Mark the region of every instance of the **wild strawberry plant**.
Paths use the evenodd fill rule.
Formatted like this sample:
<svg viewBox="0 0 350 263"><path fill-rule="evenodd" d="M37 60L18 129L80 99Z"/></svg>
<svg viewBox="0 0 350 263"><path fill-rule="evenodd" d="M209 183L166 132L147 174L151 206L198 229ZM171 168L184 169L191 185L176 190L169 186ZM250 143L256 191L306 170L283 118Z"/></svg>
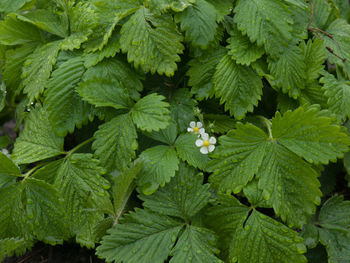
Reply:
<svg viewBox="0 0 350 263"><path fill-rule="evenodd" d="M350 262L350 208L348 184L350 168L349 140L350 93L350 5L343 0L32 0L2 0L0 4L0 42L1 76L0 95L1 125L15 119L18 137L0 136L0 259L13 254L22 254L39 241L53 245L65 242L76 242L83 246L96 249L96 254L108 262L223 262L256 263Z"/></svg>

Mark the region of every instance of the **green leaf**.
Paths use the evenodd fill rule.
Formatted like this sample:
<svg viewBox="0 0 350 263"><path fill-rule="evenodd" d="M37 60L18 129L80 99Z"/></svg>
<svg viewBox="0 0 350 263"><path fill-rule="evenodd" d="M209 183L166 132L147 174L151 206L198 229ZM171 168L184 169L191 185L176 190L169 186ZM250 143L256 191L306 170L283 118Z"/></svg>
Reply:
<svg viewBox="0 0 350 263"><path fill-rule="evenodd" d="M31 0L15 0L17 1L9 0L4 0L0 2L0 12L11 13L9 12L17 11L19 9L28 2L33 1Z"/></svg>
<svg viewBox="0 0 350 263"><path fill-rule="evenodd" d="M224 19L225 16L230 14L232 11L233 6L233 2L230 0L205 0L208 2L213 6L214 6L217 11L217 21L220 22Z"/></svg>
<svg viewBox="0 0 350 263"><path fill-rule="evenodd" d="M188 133L186 134L181 134L177 139L175 143L175 148L179 157L181 158L181 160L185 161L189 164L197 168L204 169L207 165L208 161L210 160L208 156L201 153L200 154L200 150L195 144L195 142L197 138L197 136L193 134Z"/></svg>
<svg viewBox="0 0 350 263"><path fill-rule="evenodd" d="M184 11L187 7L191 6L191 4L195 3L195 0L150 0L150 6L154 8L158 8L160 10L165 11L169 9L170 9L176 12L180 12Z"/></svg>
<svg viewBox="0 0 350 263"><path fill-rule="evenodd" d="M63 210L63 205L58 192L52 185L50 185L43 181L31 178L27 178L25 181L26 207L26 213L29 220L33 226L33 234L40 240L50 244L63 243L63 240L68 237L68 223L64 215L66 211Z"/></svg>
<svg viewBox="0 0 350 263"><path fill-rule="evenodd" d="M24 89L24 93L26 93L31 101L38 98L39 95L43 92L47 82L50 76L53 66L56 62L56 60L60 47L61 41L55 41L38 47L28 58L25 62L23 67L22 76Z"/></svg>
<svg viewBox="0 0 350 263"><path fill-rule="evenodd" d="M16 256L21 256L19 255L25 254L26 250L30 248L34 245L32 241L17 237L13 238L14 237L10 238L0 239L0 261L2 261L7 257L9 257L16 253Z"/></svg>
<svg viewBox="0 0 350 263"><path fill-rule="evenodd" d="M171 146L160 145L153 147L147 149L140 154L139 159L143 164L143 168L138 179L138 185L142 187L143 193L149 194L154 192L159 186L163 186L170 181L171 178L175 176L175 173L178 169L179 160L176 154L175 149Z"/></svg>
<svg viewBox="0 0 350 263"><path fill-rule="evenodd" d="M315 39L314 41L310 40L305 44L305 41L301 42L300 47L303 52L305 60L306 68L306 79L308 83L310 83L318 78L324 69L324 65L326 57L326 50L324 45L324 41L320 39ZM306 90L308 87L308 85L306 85Z"/></svg>
<svg viewBox="0 0 350 263"><path fill-rule="evenodd" d="M187 221L191 219L195 215L203 208L206 206L209 201L210 195L209 188L209 184L203 185L203 174L197 174L195 169L188 166L183 163L181 163L179 167L180 169L166 186L158 189L158 191L151 195L141 195L140 199L144 201L143 206L161 214L171 216L182 218Z"/></svg>
<svg viewBox="0 0 350 263"><path fill-rule="evenodd" d="M100 165L99 161L93 158L91 154L74 154L65 159L58 171L54 185L59 191L64 200L64 208L70 227L71 233L77 235L76 239L78 243L80 243L89 247L94 247L94 227L97 222L103 219L103 210L110 206L109 195L107 190L110 186L107 180L101 176L106 172Z"/></svg>
<svg viewBox="0 0 350 263"><path fill-rule="evenodd" d="M61 64L59 66L53 73L47 85L47 89L45 93L45 108L49 115L49 119L56 133L63 136L74 131L75 126L80 127L83 123L87 121L89 117L90 107L86 102L83 102L79 95L76 93L75 89L79 82L80 82L85 71L83 58L79 57L72 58Z"/></svg>
<svg viewBox="0 0 350 263"><path fill-rule="evenodd" d="M326 201L321 209L319 216L319 223L321 227L319 230L320 242L326 246L328 255L328 262L332 263L345 262L349 259L350 255L350 243L348 237L350 233L350 213L349 215L350 207L350 201L343 201L344 197L342 196L334 196Z"/></svg>
<svg viewBox="0 0 350 263"><path fill-rule="evenodd" d="M323 76L319 81L324 84L322 89L325 93L325 95L328 99L327 103L331 111L338 115L341 119L345 119L350 117L350 81L344 80L340 80L334 77L335 76L324 71Z"/></svg>
<svg viewBox="0 0 350 263"><path fill-rule="evenodd" d="M212 91L214 85L212 80L217 66L222 58L226 54L226 50L220 47L212 51L208 50L204 55L191 60L189 63L190 67L186 74L189 78L188 85L192 86L191 92L195 94L198 100L207 99Z"/></svg>
<svg viewBox="0 0 350 263"><path fill-rule="evenodd" d="M27 22L37 27L50 33L58 36L64 38L67 36L68 28L68 26L66 22L63 18L63 16L60 16L48 10L41 9L37 9L27 13L25 13L22 15L18 15L17 18L22 21Z"/></svg>
<svg viewBox="0 0 350 263"><path fill-rule="evenodd" d="M269 69L271 73L275 78L275 85L281 88L284 93L288 93L290 97L296 99L301 94L301 90L305 88L305 81L307 77L307 73L306 66L303 53L301 49L295 46L290 46L284 50L283 54L279 55L277 59L270 58L268 59L269 65Z"/></svg>
<svg viewBox="0 0 350 263"><path fill-rule="evenodd" d="M232 57L238 64L249 65L253 62L262 57L264 53L264 49L251 42L248 36L242 34L242 32L238 30L236 26L234 26L229 30L230 37L226 41L230 44L226 47L229 49L228 55L232 56Z"/></svg>
<svg viewBox="0 0 350 263"><path fill-rule="evenodd" d="M168 145L173 145L176 139L178 134L177 125L173 122L171 122L169 126L165 129L160 130L156 132L154 131L151 133L146 135L149 137L153 139L154 140L164 143Z"/></svg>
<svg viewBox="0 0 350 263"><path fill-rule="evenodd" d="M4 109L6 101L6 93L7 95L6 87L4 83L0 82L0 112Z"/></svg>
<svg viewBox="0 0 350 263"><path fill-rule="evenodd" d="M20 170L11 159L9 159L6 155L1 152L0 153L0 176L9 176L16 177L21 176L21 174Z"/></svg>
<svg viewBox="0 0 350 263"><path fill-rule="evenodd" d="M166 101L164 103L165 97L155 93L146 96L139 100L134 106L131 110L131 115L134 122L137 127L142 130L151 132L152 131L157 131L165 128L169 125L170 117L170 113L168 109L169 105Z"/></svg>
<svg viewBox="0 0 350 263"><path fill-rule="evenodd" d="M293 20L290 11L284 1L276 0L254 0L248 1L242 0L238 0L234 12L234 21L237 25L238 29L243 32L243 34L248 36L252 42L256 42L260 46L264 45L266 52L277 58L283 51L284 47L288 46L292 38L292 33L291 35ZM285 19L281 19L282 16Z"/></svg>
<svg viewBox="0 0 350 263"><path fill-rule="evenodd" d="M236 231L233 248L235 257L241 263L261 262L262 263L287 263L291 262L300 263L307 263L306 259L302 254L306 252L306 248L301 237L298 236L298 233L271 218L254 210L248 218L245 224L239 225Z"/></svg>
<svg viewBox="0 0 350 263"><path fill-rule="evenodd" d="M45 110L38 106L32 110L25 122L23 131L20 134L15 143L13 152L12 157L15 162L19 164L32 163L41 160L53 157L59 155L63 153L63 145L64 139L56 135L48 119L48 114Z"/></svg>
<svg viewBox="0 0 350 263"><path fill-rule="evenodd" d="M350 61L350 42L348 41L348 37L350 33L350 25L343 19L336 19L331 23L327 29L327 33L331 35L333 39L326 37L324 38L326 46L332 49L334 54L330 53L332 52L327 52L327 57L330 63L335 63L343 66L343 61Z"/></svg>
<svg viewBox="0 0 350 263"><path fill-rule="evenodd" d="M332 5L330 2L322 0L314 0L313 3L313 14L311 26L321 29L325 29L326 24L329 19L332 9Z"/></svg>
<svg viewBox="0 0 350 263"><path fill-rule="evenodd" d="M232 191L236 193L240 192L244 186L254 178L254 176L258 171L262 163L266 147L266 143L268 138L266 133L259 128L249 123L245 124L237 123L235 130L230 131L227 135L219 137L219 145L215 150L213 157L216 158L208 165L208 169L214 173L210 178L210 182L217 186L220 190Z"/></svg>
<svg viewBox="0 0 350 263"><path fill-rule="evenodd" d="M53 161L46 165L45 165L41 168L36 170L31 177L36 179L44 181L49 184L54 184L56 177L58 171L64 161L64 159L58 159L60 160Z"/></svg>
<svg viewBox="0 0 350 263"><path fill-rule="evenodd" d="M96 254L101 258L105 259L109 262L113 261L117 263L125 262L136 263L136 262L163 263L168 257L182 226L180 223L166 216L156 214L149 211L136 208L135 211L125 216L121 223L116 225L107 232L110 234L102 238L101 244L96 250Z"/></svg>
<svg viewBox="0 0 350 263"><path fill-rule="evenodd" d="M9 237L24 236L28 232L27 223L25 220L24 209L21 198L22 196L23 188L21 184L12 184L5 187L0 188L0 239Z"/></svg>
<svg viewBox="0 0 350 263"><path fill-rule="evenodd" d="M221 104L225 103L225 110L229 110L231 115L238 119L242 119L247 112L252 112L254 108L258 103L262 94L262 87L263 87L261 79L257 73L252 68L245 66L236 64L231 58L230 56L226 55L221 60L217 66L217 69L214 75L214 80L215 86L214 88L215 96L220 99Z"/></svg>
<svg viewBox="0 0 350 263"><path fill-rule="evenodd" d="M214 255L214 254L219 252L217 248L214 246L216 242L216 238L215 233L205 228L194 226L187 226L186 228L180 237L172 251L173 256L169 263L193 263L212 262L216 262L218 263L223 262Z"/></svg>
<svg viewBox="0 0 350 263"><path fill-rule="evenodd" d="M123 51L128 53L128 61L133 62L136 68L140 67L146 72L150 71L153 75L156 72L170 76L174 74L174 72L177 68L176 62L180 62L180 58L178 54L182 53L184 47L181 42L182 40L182 35L178 32L174 23L170 15L166 15L164 14L160 16L151 13L149 9L142 7L123 25L121 32L121 47Z"/></svg>
<svg viewBox="0 0 350 263"><path fill-rule="evenodd" d="M40 41L42 40L40 32L37 28L28 23L23 22L17 19L16 14L10 14L5 17L5 20L0 22L0 44L7 45L17 45L24 44L35 41Z"/></svg>
<svg viewBox="0 0 350 263"><path fill-rule="evenodd" d="M109 171L114 169L123 170L136 156L135 151L138 147L137 140L137 135L135 127L131 119L130 115L124 114L125 115L120 115L114 118L110 121L100 126L98 131L95 132L94 136L95 140L92 145L96 156L101 160L101 164Z"/></svg>
<svg viewBox="0 0 350 263"><path fill-rule="evenodd" d="M321 116L316 109L305 109L301 107L292 112L286 112L283 117L278 112L272 120L272 135L279 143L309 162L326 164L330 161L336 161L337 158L343 157L343 153L347 151L350 144L349 136L342 130L340 126L333 124L333 120L330 118Z"/></svg>
<svg viewBox="0 0 350 263"><path fill-rule="evenodd" d="M120 85L118 82L114 82L108 79L94 78L95 79L88 80L81 83L76 89L79 95L86 101L98 107L112 107L116 109L127 109L132 107L133 103L129 98L128 94L125 94L125 90Z"/></svg>
<svg viewBox="0 0 350 263"><path fill-rule="evenodd" d="M92 67L88 68L83 78L84 81L92 80L97 78L102 79L106 79L113 82L117 86L123 88L125 93L128 93L131 98L137 101L140 97L139 93L143 88L141 81L140 82L141 77L126 63L117 57L118 58L113 58L104 60L96 65Z"/></svg>
<svg viewBox="0 0 350 263"><path fill-rule="evenodd" d="M214 133L220 134L228 132L230 130L235 128L236 123L233 119L226 115L218 114L205 114L204 117L206 124L205 126L210 127Z"/></svg>
<svg viewBox="0 0 350 263"><path fill-rule="evenodd" d="M217 25L216 21L218 14L218 12L213 5L208 2L204 0L196 0L196 2L186 8L183 12L176 14L175 19L181 26L181 30L185 32L185 39L187 42L191 42L192 46L201 48L206 49L211 42L214 41L218 25Z"/></svg>

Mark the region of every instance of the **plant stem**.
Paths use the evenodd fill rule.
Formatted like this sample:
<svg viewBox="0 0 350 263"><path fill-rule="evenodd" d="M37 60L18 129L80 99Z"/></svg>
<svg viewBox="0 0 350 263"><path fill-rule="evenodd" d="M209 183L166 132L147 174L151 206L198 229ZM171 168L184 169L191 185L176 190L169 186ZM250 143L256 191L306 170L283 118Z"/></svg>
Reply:
<svg viewBox="0 0 350 263"><path fill-rule="evenodd" d="M269 137L272 141L273 140L272 131L272 125L271 121L266 118L262 116L258 116L258 117L266 127L268 131Z"/></svg>
<svg viewBox="0 0 350 263"><path fill-rule="evenodd" d="M87 144L88 144L94 140L94 137L92 137L79 144L72 149L68 152L67 153L66 158L68 158L68 157L79 149Z"/></svg>

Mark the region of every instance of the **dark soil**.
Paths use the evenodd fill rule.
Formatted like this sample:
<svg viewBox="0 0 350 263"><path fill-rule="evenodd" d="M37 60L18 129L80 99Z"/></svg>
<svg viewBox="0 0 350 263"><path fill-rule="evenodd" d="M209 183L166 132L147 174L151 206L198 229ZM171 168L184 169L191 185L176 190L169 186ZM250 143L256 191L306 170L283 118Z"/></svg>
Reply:
<svg viewBox="0 0 350 263"><path fill-rule="evenodd" d="M33 248L24 255L20 257L13 257L5 259L2 263L101 263L105 261L99 259L94 255L95 251L80 247L79 245L73 244L68 244L62 245L52 246L42 243L37 243Z"/></svg>

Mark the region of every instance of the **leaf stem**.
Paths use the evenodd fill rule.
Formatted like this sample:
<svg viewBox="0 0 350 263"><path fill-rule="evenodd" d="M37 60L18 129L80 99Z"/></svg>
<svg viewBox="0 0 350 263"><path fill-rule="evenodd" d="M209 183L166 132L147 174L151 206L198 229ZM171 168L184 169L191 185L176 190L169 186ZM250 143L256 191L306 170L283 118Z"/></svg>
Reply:
<svg viewBox="0 0 350 263"><path fill-rule="evenodd" d="M23 180L27 179L31 174L40 168L42 168L42 167L47 165L48 164L52 162L47 163L49 162L44 162L46 163L42 163L34 167L24 174L24 178Z"/></svg>
<svg viewBox="0 0 350 263"><path fill-rule="evenodd" d="M266 127L268 131L269 137L272 141L273 138L272 133L272 125L271 121L266 118L262 116L258 116L258 117Z"/></svg>
<svg viewBox="0 0 350 263"><path fill-rule="evenodd" d="M67 153L66 158L68 158L68 157L79 149L87 144L88 144L94 140L94 137L92 137L79 144L72 149L68 152Z"/></svg>

